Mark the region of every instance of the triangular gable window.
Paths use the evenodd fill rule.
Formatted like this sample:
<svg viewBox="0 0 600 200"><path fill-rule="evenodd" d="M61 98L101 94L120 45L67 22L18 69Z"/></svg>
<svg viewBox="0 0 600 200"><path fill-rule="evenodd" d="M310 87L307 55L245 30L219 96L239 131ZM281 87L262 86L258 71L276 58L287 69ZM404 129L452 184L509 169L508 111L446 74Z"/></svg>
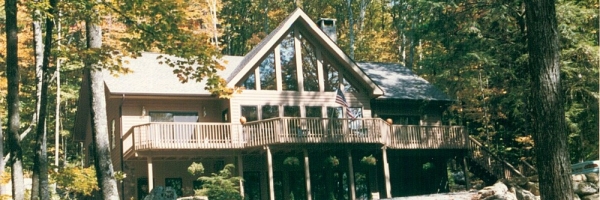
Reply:
<svg viewBox="0 0 600 200"><path fill-rule="evenodd" d="M282 84L282 90L294 91L298 91L298 83L296 61L296 57L295 42L294 31L290 31L286 37L282 40L279 47L280 51L281 64L282 76L283 79Z"/></svg>
<svg viewBox="0 0 600 200"><path fill-rule="evenodd" d="M239 84L247 90L267 90L290 91L325 91L330 92L335 91L343 87L345 92L357 92L358 90L342 77L339 71L338 63L330 61L309 39L297 31L291 30L285 36L277 46L265 57L259 63L249 75ZM302 57L298 61L297 57ZM301 68L296 67L301 65Z"/></svg>
<svg viewBox="0 0 600 200"><path fill-rule="evenodd" d="M317 54L316 50L312 44L304 37L300 34L301 51L302 59L303 75L304 91L319 91L319 80L318 73L317 58Z"/></svg>
<svg viewBox="0 0 600 200"><path fill-rule="evenodd" d="M262 91L263 90L276 90L277 88L275 64L274 54L272 51L261 63L258 69L259 69L260 83Z"/></svg>

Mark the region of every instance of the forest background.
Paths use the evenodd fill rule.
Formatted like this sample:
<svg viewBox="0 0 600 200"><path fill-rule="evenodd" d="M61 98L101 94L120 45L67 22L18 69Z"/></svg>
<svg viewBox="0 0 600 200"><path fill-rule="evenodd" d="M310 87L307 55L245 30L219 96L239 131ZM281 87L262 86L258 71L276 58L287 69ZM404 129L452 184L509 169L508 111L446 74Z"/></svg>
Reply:
<svg viewBox="0 0 600 200"><path fill-rule="evenodd" d="M211 46L196 46L202 55L244 55L283 20L295 7L300 7L314 20L321 18L337 19L338 45L356 61L385 62L400 62L457 100L444 113L444 124L465 126L470 134L478 138L495 153L514 164L523 159L535 165L530 110L527 43L526 39L525 6L522 0L443 1L431 0L233 0L193 0L189 1L132 1L128 3L105 0L99 14L99 23L103 32L104 52L117 52L135 56L140 49L161 51L165 53L178 54L177 50L161 47L158 39L147 42L131 42L145 34L173 26L186 29L196 39ZM567 124L571 163L598 158L599 114L599 2L592 0L557 0L556 5L561 53L561 74ZM54 110L54 105L60 105L58 112L48 112L47 119L48 123L46 128L49 138L60 135L59 167L81 164L82 149L78 143L73 142L71 129L74 122L78 93L84 68L83 58L90 54L86 49L85 2L77 0L65 0L57 3L55 8L61 17L49 17L57 23L50 58L48 100L49 110ZM24 120L36 118L37 88L33 22L41 16L55 16L45 12L34 18L36 10L46 11L50 6L46 1L20 1L18 7L20 90L21 129L24 137L22 142L24 171L32 171L36 139L35 120ZM3 130L7 130L7 70L2 66L0 70L0 117ZM126 73L127 69L120 68L118 57L113 57L114 63L104 66L116 73ZM6 49L0 49L0 66L6 65ZM55 158L53 140L48 146L50 160ZM5 30L8 25L3 23L0 44L6 43ZM60 99L57 95L56 81L60 82ZM0 21L5 22L6 13L0 12ZM60 59L60 77L56 71ZM167 46L169 41L161 44Z"/></svg>

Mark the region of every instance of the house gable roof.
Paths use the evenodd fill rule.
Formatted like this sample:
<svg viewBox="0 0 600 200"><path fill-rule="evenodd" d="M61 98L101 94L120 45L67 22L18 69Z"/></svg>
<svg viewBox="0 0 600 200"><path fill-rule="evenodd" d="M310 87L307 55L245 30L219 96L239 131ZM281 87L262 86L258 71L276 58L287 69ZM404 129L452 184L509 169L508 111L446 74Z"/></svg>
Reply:
<svg viewBox="0 0 600 200"><path fill-rule="evenodd" d="M455 101L443 92L423 78L415 74L409 69L399 64L393 63L364 62L357 64L385 91L385 95L376 98L381 100L390 99L422 100L430 101Z"/></svg>
<svg viewBox="0 0 600 200"><path fill-rule="evenodd" d="M253 69L261 60L264 57L282 40L294 25L303 26L308 33L318 41L324 48L327 51L345 67L349 73L357 79L363 85L370 90L372 96L379 96L383 95L383 90L374 83L359 67L351 58L347 55L312 21L301 9L297 8L275 29L268 35L255 47L250 51L233 71L226 80L228 83L227 87L233 87Z"/></svg>
<svg viewBox="0 0 600 200"><path fill-rule="evenodd" d="M177 76L173 74L173 69L166 64L162 64L157 58L160 56L176 60L178 58L164 54L145 52L141 56L134 59L128 59L124 66L133 71L133 73L113 75L104 69L104 80L110 94L115 95L127 94L136 95L177 95L210 96L210 92L204 89L206 81L198 82L192 80L186 83L181 83ZM224 71L219 70L217 74L223 77L228 76L233 68L240 62L243 57L235 56L223 56L220 61L225 67Z"/></svg>
<svg viewBox="0 0 600 200"><path fill-rule="evenodd" d="M272 48L287 34L290 29L296 24L305 27L301 30L321 45L323 51L327 51L329 56L337 60L339 64L344 65L344 71L352 75L367 88L371 88L371 95L376 99L397 99L443 101L455 101L440 90L402 65L394 63L383 63L367 62L357 63L352 60L326 35L310 19L306 14L298 8L287 18L270 34L250 52L245 56L223 56L220 61L226 68L222 71L218 71L218 75L226 79L231 88L238 82L269 53ZM133 73L114 76L105 71L104 77L107 91L110 95L120 96L121 94L134 95L171 96L211 96L210 92L205 89L205 81L199 82L191 81L184 84L173 74L173 69L165 64L161 64L156 58L160 56L174 59L178 58L164 54L144 52L141 57L130 58L125 66L131 69Z"/></svg>

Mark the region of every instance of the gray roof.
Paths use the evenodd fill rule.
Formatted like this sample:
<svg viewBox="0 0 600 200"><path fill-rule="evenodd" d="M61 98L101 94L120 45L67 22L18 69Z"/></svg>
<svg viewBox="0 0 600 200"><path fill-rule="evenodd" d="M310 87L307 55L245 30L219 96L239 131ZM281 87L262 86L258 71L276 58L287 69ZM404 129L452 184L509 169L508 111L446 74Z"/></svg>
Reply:
<svg viewBox="0 0 600 200"><path fill-rule="evenodd" d="M380 99L399 99L420 100L443 101L455 101L424 79L415 74L409 69L399 64L393 63L357 63L362 70L381 88L384 90L384 95L377 98Z"/></svg>
<svg viewBox="0 0 600 200"><path fill-rule="evenodd" d="M142 56L135 59L127 59L128 63L123 65L133 71L133 73L112 75L105 70L104 77L105 83L112 94L126 94L149 95L210 95L210 92L205 90L205 81L199 82L192 80L186 83L181 83L177 77L173 72L173 69L166 64L160 64L157 59L158 55L167 56L167 55L155 53L142 53ZM220 62L227 68L217 73L222 77L227 77L235 67L232 66L237 66L243 57L235 56L224 56L220 59L227 62ZM171 56L169 58L175 58Z"/></svg>
<svg viewBox="0 0 600 200"><path fill-rule="evenodd" d="M192 81L182 84L174 73L172 68L165 64L159 64L158 56L165 54L151 53L142 53L142 56L135 59L128 59L128 63L123 65L133 71L133 73L112 75L105 71L104 78L109 91L113 94L162 95L210 95L210 92L205 90L205 81L199 82ZM443 101L454 101L437 88L424 79L415 74L409 69L399 64L393 63L365 63L356 63L378 86L384 90L384 95L376 99L397 99L420 100ZM235 70L238 65L245 58L240 56L223 56L221 60L226 69L217 73L222 77L228 77L235 74Z"/></svg>

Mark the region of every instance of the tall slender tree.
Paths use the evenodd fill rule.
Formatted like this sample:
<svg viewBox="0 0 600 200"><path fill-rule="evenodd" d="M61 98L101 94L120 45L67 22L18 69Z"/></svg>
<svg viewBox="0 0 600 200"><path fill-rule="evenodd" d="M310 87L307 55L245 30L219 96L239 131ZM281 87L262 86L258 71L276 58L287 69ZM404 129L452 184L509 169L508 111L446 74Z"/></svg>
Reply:
<svg viewBox="0 0 600 200"><path fill-rule="evenodd" d="M49 69L50 61L50 55L52 48L54 24L54 19L52 16L58 0L50 0L49 3L48 15L45 20L46 28L45 32L46 34L45 40L43 46L43 55L41 71L42 71L40 92L39 105L39 113L36 134L33 174L34 173L33 182L38 184L32 184L32 190L31 199L49 200L50 196L48 176L48 168L46 128L47 128L46 120L48 111L48 90L50 75Z"/></svg>
<svg viewBox="0 0 600 200"><path fill-rule="evenodd" d="M38 6L40 5L40 0L33 1L33 20L32 24L34 45L35 69L36 83L36 110L33 116L33 123L30 124L38 126L37 130L40 130L39 126L42 125L38 117L40 113L41 98L45 98L45 96L42 96L42 89L43 85L42 83L44 79L43 72L43 55L44 47L41 22L43 17L41 13L42 13ZM32 179L31 198L39 198L39 165L34 164ZM40 148L36 143L35 151L36 151L34 162L38 161L39 157L37 153ZM38 137L41 132L37 132L36 141L40 138ZM41 128L43 132L45 128Z"/></svg>
<svg viewBox="0 0 600 200"><path fill-rule="evenodd" d="M86 20L87 48L93 52L86 61L85 77L88 82L90 92L92 124L92 131L94 151L94 162L98 184L100 188L103 199L108 200L118 200L119 196L112 163L108 135L108 131L106 107L103 74L103 69L98 58L101 52L102 44L102 30L100 24L96 5L92 2L90 8L93 12Z"/></svg>
<svg viewBox="0 0 600 200"><path fill-rule="evenodd" d="M5 12L6 16L5 20L6 30L6 55L8 90L7 96L8 118L8 127L7 131L9 148L12 155L9 161L11 165L12 185L12 189L13 199L18 200L24 200L24 194L23 170L22 161L22 150L19 135L20 122L19 99L19 90L20 78L18 60L18 46L17 7L17 0L5 0Z"/></svg>
<svg viewBox="0 0 600 200"><path fill-rule="evenodd" d="M540 180L540 188L541 198L552 200L573 199L573 190L570 175L571 170L568 146L568 133L566 127L564 101L560 75L559 39L557 24L555 4L555 0L525 0L526 14L527 34L531 83L531 96L533 124L537 166Z"/></svg>

